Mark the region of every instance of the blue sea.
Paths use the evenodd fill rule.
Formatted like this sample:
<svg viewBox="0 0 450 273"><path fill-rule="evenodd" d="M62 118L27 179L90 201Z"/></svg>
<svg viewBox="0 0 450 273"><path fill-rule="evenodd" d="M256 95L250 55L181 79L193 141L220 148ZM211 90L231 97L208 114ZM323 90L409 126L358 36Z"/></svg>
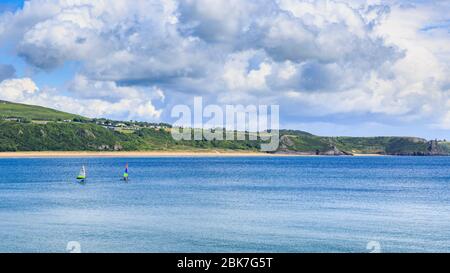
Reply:
<svg viewBox="0 0 450 273"><path fill-rule="evenodd" d="M370 252L368 246L375 245L378 252L450 252L450 157L180 157L149 158L100 158L0 159L0 252L66 252L68 242L78 242L82 252ZM78 184L75 179L82 164L86 165L89 179L85 185ZM125 184L121 179L125 163L129 163L130 181Z"/></svg>

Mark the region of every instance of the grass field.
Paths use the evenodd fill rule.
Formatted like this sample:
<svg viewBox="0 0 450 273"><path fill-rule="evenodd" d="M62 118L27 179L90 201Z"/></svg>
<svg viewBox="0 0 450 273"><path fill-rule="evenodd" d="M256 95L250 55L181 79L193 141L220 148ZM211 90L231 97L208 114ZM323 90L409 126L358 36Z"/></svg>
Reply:
<svg viewBox="0 0 450 273"><path fill-rule="evenodd" d="M52 109L39 106L20 104L0 101L0 118L20 118L28 120L46 120L50 121L65 120L72 120L75 118L87 119L86 118L76 115L59 111Z"/></svg>

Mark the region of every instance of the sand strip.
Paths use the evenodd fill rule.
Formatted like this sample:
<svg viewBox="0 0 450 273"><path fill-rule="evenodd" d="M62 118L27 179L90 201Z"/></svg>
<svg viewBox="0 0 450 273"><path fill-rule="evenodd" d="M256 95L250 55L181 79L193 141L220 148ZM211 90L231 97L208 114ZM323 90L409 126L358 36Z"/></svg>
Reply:
<svg viewBox="0 0 450 273"><path fill-rule="evenodd" d="M217 151L214 150L210 151L120 151L116 152L78 151L53 151L31 152L0 152L0 158L50 158L73 157L284 157L288 156L305 157L317 157L317 155L293 154L273 154L261 152L231 151ZM378 154L354 154L354 156L368 157L371 156L383 156Z"/></svg>

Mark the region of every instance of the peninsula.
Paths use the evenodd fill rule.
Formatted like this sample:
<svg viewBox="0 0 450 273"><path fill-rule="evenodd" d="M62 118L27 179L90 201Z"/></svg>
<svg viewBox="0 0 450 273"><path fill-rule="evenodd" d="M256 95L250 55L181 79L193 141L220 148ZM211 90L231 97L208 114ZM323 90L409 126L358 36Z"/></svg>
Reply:
<svg viewBox="0 0 450 273"><path fill-rule="evenodd" d="M238 140L233 141L205 140L174 140L171 135L172 125L165 123L152 123L136 121L118 121L101 118L97 119L88 118L43 107L0 101L0 156L87 156L91 155L108 156L131 156L172 155L176 156L191 155L245 155L267 155L259 151L262 140ZM450 143L445 140L428 140L416 137L333 137L319 136L297 130L280 130L280 144L278 149L269 155L411 155L419 156L450 155Z"/></svg>

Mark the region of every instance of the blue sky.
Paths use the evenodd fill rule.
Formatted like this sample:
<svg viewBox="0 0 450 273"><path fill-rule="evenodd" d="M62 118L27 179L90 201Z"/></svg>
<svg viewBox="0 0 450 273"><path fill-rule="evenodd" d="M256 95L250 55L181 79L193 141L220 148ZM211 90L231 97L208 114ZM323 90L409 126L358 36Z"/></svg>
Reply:
<svg viewBox="0 0 450 273"><path fill-rule="evenodd" d="M2 0L0 3L0 12L10 11L14 11L18 9L23 7L23 1L21 0Z"/></svg>
<svg viewBox="0 0 450 273"><path fill-rule="evenodd" d="M280 104L281 127L299 129L322 135L412 135L430 138L450 138L450 3L445 1L321 0L216 0L214 6L205 0L178 1L174 0L132 1L119 0L77 1L48 0L16 1L2 0L0 4L0 99L46 106L93 117L171 122L170 111L174 104L193 102L193 96L202 96L207 104Z"/></svg>

